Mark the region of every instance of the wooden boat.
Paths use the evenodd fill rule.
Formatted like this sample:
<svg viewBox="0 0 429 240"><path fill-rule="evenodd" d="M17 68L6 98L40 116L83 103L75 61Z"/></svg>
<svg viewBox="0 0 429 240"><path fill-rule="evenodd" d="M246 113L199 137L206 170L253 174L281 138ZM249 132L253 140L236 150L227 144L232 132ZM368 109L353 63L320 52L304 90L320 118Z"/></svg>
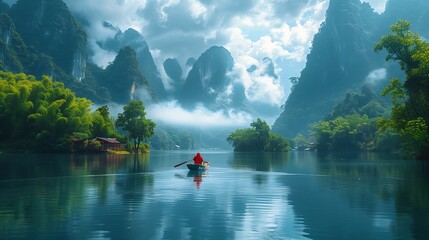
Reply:
<svg viewBox="0 0 429 240"><path fill-rule="evenodd" d="M203 164L187 164L188 169L192 171L203 171L209 168L209 162L203 162Z"/></svg>

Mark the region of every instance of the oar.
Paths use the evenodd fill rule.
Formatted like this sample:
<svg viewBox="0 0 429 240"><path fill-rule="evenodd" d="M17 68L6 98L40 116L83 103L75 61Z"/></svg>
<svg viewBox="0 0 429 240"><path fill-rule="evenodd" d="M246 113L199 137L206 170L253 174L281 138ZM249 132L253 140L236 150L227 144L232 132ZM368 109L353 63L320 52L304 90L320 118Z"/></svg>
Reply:
<svg viewBox="0 0 429 240"><path fill-rule="evenodd" d="M186 161L175 165L174 167L177 167L182 165L192 160L188 160Z"/></svg>

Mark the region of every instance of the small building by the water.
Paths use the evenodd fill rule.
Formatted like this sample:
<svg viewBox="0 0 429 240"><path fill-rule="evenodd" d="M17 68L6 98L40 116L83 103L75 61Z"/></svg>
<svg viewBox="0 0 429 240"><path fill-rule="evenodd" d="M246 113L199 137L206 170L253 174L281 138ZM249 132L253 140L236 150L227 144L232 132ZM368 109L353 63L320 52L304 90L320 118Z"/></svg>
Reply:
<svg viewBox="0 0 429 240"><path fill-rule="evenodd" d="M124 150L124 144L120 142L115 138L110 138L96 137L96 139L93 139L99 141L101 145L100 148L101 151L114 150Z"/></svg>
<svg viewBox="0 0 429 240"><path fill-rule="evenodd" d="M72 151L75 152L86 152L114 150L121 151L125 149L125 144L120 142L115 138L94 137L96 138L76 139L72 139Z"/></svg>

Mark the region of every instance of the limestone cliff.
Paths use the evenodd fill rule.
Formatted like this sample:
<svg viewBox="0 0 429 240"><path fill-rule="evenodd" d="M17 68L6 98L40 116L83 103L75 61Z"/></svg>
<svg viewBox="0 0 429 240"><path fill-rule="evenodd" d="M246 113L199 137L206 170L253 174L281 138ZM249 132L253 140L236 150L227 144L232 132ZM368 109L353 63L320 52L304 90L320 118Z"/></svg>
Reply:
<svg viewBox="0 0 429 240"><path fill-rule="evenodd" d="M139 68L141 72L158 98L161 100L168 98L168 94L161 78L157 67L150 51L147 43L144 38L140 33L133 29L130 28L123 32L117 28L117 32L114 38L107 39L103 42L98 42L98 45L102 48L106 50L117 52L122 48L127 46L131 46L135 50ZM105 23L105 27L113 28L109 23Z"/></svg>
<svg viewBox="0 0 429 240"><path fill-rule="evenodd" d="M195 107L198 103L202 103L210 108L212 108L220 104L222 99L220 97L222 93L226 92L227 87L232 83L231 79L226 74L232 70L234 62L230 52L223 47L215 46L212 47L202 54L194 64L185 81L180 94L179 99L183 106L190 108Z"/></svg>
<svg viewBox="0 0 429 240"><path fill-rule="evenodd" d="M146 103L156 100L155 96L151 90L149 84L140 71L137 59L136 53L132 47L128 46L129 47L122 48L113 62L105 70L102 74L103 79L98 83L108 89L112 98L112 101L123 104L127 104L130 100L135 99L143 100Z"/></svg>
<svg viewBox="0 0 429 240"><path fill-rule="evenodd" d="M57 66L61 68L65 73L73 76L75 80L80 81L84 78L87 58L87 46L86 33L80 26L72 15L64 2L60 0L19 0L10 8L10 14L16 26L17 31L27 45L48 56L52 57Z"/></svg>
<svg viewBox="0 0 429 240"><path fill-rule="evenodd" d="M421 29L421 19L427 19L429 1L423 0L402 1L398 0L390 0L387 4L386 12L380 15L374 12L367 3L362 3L358 0L331 0L327 12L326 20L321 26L318 33L314 37L311 51L307 58L307 63L301 74L299 81L285 103L284 110L273 125L273 131L288 137L294 137L298 133L307 134L311 124L323 119L333 108L337 102L341 101L348 91L358 91L365 82L370 72L380 68L386 70L386 76L379 86L383 87L392 76L400 76L400 72L395 64L385 62L383 54L376 54L373 49L375 42L380 40L382 34L388 33L390 26L400 19L408 19L412 24L416 24L416 29Z"/></svg>

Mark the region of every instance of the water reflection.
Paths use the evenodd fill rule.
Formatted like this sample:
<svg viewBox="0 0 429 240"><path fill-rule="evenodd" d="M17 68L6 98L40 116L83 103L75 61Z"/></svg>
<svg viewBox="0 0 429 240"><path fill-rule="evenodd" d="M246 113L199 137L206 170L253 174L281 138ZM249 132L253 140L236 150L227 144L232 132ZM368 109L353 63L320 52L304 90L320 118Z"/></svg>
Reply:
<svg viewBox="0 0 429 240"><path fill-rule="evenodd" d="M281 154L258 154L206 152L204 156L212 161L212 166L207 172L192 172L184 168L172 168L176 164L195 154L188 152L154 152L148 155L0 155L0 239L92 239L307 239L428 239L429 233L429 173L428 163L396 160L387 157L382 159L372 154L349 156L320 156L316 153L300 152Z"/></svg>
<svg viewBox="0 0 429 240"><path fill-rule="evenodd" d="M330 229L337 225L336 230L344 235L335 238L360 239L360 233L365 229L365 238L396 239L426 239L429 235L429 231L423 225L428 226L429 207L428 176L427 163L414 161L380 160L379 155L371 153L355 155L326 155L317 159L317 172L327 177L317 179L304 177L296 181L289 179L283 183L291 188L290 200L293 202L295 211L301 216L307 227L306 231L310 238L323 239L327 238L333 233L329 232L320 232L320 227ZM344 224L343 220L347 218L348 224ZM317 202L312 205L315 199L317 195ZM301 191L303 187L307 191Z"/></svg>
<svg viewBox="0 0 429 240"><path fill-rule="evenodd" d="M251 170L267 172L271 170L280 166L286 165L290 157L290 153L234 153L231 157L233 167L239 169L251 169Z"/></svg>
<svg viewBox="0 0 429 240"><path fill-rule="evenodd" d="M193 178L193 182L195 183L195 187L198 189L200 189L201 182L203 181L203 176L206 177L208 176L208 171L206 170L202 171L194 170L190 170L187 175L188 178Z"/></svg>

